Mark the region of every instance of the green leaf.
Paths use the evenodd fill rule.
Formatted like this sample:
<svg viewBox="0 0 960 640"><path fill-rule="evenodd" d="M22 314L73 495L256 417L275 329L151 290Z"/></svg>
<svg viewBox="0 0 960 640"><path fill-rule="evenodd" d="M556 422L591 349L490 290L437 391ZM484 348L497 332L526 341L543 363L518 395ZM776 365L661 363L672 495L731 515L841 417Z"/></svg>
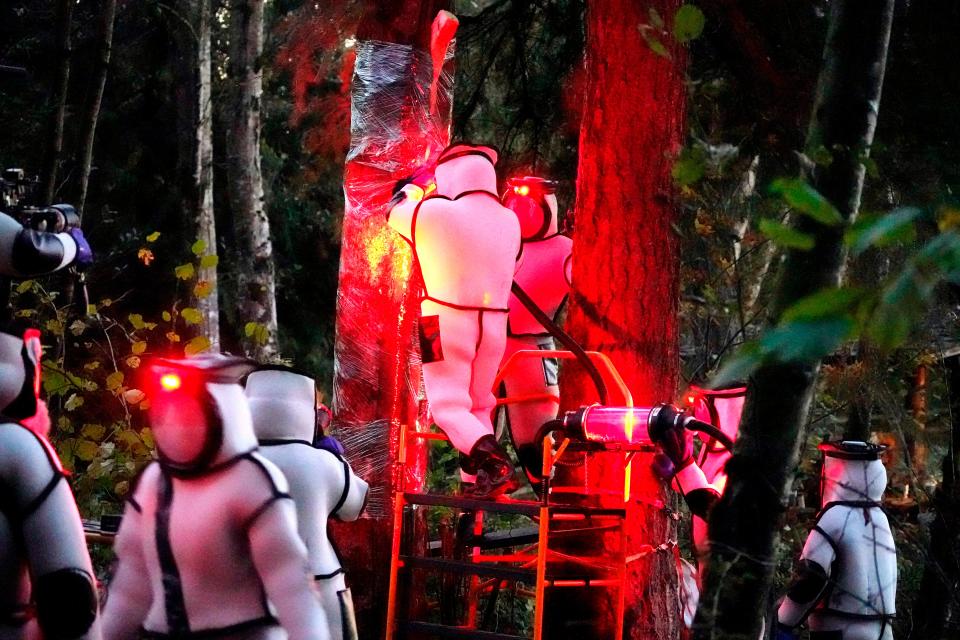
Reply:
<svg viewBox="0 0 960 640"><path fill-rule="evenodd" d="M827 226L835 226L843 223L843 218L837 209L815 189L804 180L793 178L782 178L772 181L770 188L770 192L776 195L780 195L792 208Z"/></svg>
<svg viewBox="0 0 960 640"><path fill-rule="evenodd" d="M842 316L811 320L800 320L783 324L766 332L759 340L765 359L781 362L811 362L819 360L830 353L854 332L855 324L851 316Z"/></svg>
<svg viewBox="0 0 960 640"><path fill-rule="evenodd" d="M124 373L121 371L115 371L107 376L106 381L106 389L110 391L114 391L118 389L122 386L124 379Z"/></svg>
<svg viewBox="0 0 960 640"><path fill-rule="evenodd" d="M202 239L198 239L191 247L191 251L198 256L202 255L205 250L207 246L206 242Z"/></svg>
<svg viewBox="0 0 960 640"><path fill-rule="evenodd" d="M650 20L650 25L659 30L664 28L664 21L658 11L653 7L648 7L648 13Z"/></svg>
<svg viewBox="0 0 960 640"><path fill-rule="evenodd" d="M144 329L145 325L143 318L141 314L128 314L128 320L135 330Z"/></svg>
<svg viewBox="0 0 960 640"><path fill-rule="evenodd" d="M18 294L22 294L26 292L31 289L34 285L34 280L25 280L18 285L16 289Z"/></svg>
<svg viewBox="0 0 960 640"><path fill-rule="evenodd" d="M203 256L200 261L201 268L212 268L217 266L218 262L218 256L215 254L209 254Z"/></svg>
<svg viewBox="0 0 960 640"><path fill-rule="evenodd" d="M175 274L178 279L184 280L188 280L192 278L195 273L195 269L193 263L186 263L175 267Z"/></svg>
<svg viewBox="0 0 960 640"><path fill-rule="evenodd" d="M814 237L808 234L798 231L771 218L764 218L759 221L759 229L761 233L777 245L781 247L796 249L804 251L808 251L814 247L815 243Z"/></svg>
<svg viewBox="0 0 960 640"><path fill-rule="evenodd" d="M817 165L823 167L829 167L833 161L833 154L822 144L808 152L807 156Z"/></svg>
<svg viewBox="0 0 960 640"><path fill-rule="evenodd" d="M652 52L659 56L668 59L672 58L670 54L663 42L650 32L649 29L641 29L641 35Z"/></svg>
<svg viewBox="0 0 960 640"><path fill-rule="evenodd" d="M781 323L790 323L803 320L814 320L829 317L848 316L853 312L856 305L863 295L862 290L851 288L829 288L805 297L792 305L783 313Z"/></svg>
<svg viewBox="0 0 960 640"><path fill-rule="evenodd" d="M135 341L131 346L131 353L134 355L141 355L146 351L147 345L146 341Z"/></svg>
<svg viewBox="0 0 960 640"><path fill-rule="evenodd" d="M702 148L696 146L694 149L686 148L682 151L671 169L671 174L675 182L681 186L689 186L697 182L705 175L706 169L706 158Z"/></svg>
<svg viewBox="0 0 960 640"><path fill-rule="evenodd" d="M156 241L160 237L161 233L157 231L150 234L146 236L146 240L148 243L152 243Z"/></svg>
<svg viewBox="0 0 960 640"><path fill-rule="evenodd" d="M208 338L204 336L198 336L188 341L184 348L185 355L190 356L203 352L210 348L211 344Z"/></svg>
<svg viewBox="0 0 960 640"><path fill-rule="evenodd" d="M203 320L203 314L197 308L188 307L181 310L180 315L188 325L195 324L200 324Z"/></svg>
<svg viewBox="0 0 960 640"><path fill-rule="evenodd" d="M743 344L732 357L726 359L721 367L711 381L711 387L722 387L731 383L746 380L763 362L763 356L758 343L754 341Z"/></svg>
<svg viewBox="0 0 960 640"><path fill-rule="evenodd" d="M687 43L700 37L704 29L706 20L702 11L697 7L691 4L684 4L678 10L674 17L673 32L674 36L679 43Z"/></svg>
<svg viewBox="0 0 960 640"><path fill-rule="evenodd" d="M914 221L922 215L922 210L912 207L905 207L896 209L887 214L874 217L864 217L859 220L845 233L844 242L852 251L855 255L859 255L871 247L883 247L899 242L910 242L915 238L916 232Z"/></svg>

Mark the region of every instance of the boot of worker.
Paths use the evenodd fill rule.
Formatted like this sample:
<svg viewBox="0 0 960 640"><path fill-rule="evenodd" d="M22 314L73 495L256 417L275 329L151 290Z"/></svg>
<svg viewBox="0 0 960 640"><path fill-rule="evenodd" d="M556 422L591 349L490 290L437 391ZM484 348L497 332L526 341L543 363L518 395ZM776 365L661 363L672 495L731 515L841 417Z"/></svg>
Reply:
<svg viewBox="0 0 960 640"><path fill-rule="evenodd" d="M513 492L520 486L516 478L513 463L506 451L500 446L493 435L485 435L476 442L472 448L469 456L463 462L462 467L465 472L476 476L475 483L464 488L464 493L467 497L482 499L491 499L503 494Z"/></svg>

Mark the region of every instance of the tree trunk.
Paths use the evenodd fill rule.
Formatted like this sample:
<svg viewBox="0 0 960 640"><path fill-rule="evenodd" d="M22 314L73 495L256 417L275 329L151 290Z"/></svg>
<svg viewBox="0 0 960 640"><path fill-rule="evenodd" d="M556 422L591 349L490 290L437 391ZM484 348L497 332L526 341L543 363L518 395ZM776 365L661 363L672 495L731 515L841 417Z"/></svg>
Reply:
<svg viewBox="0 0 960 640"><path fill-rule="evenodd" d="M93 79L83 126L79 157L80 161L79 195L77 208L78 214L82 217L85 207L92 164L95 135L110 62L117 0L104 0L100 17L98 51L96 62L96 69Z"/></svg>
<svg viewBox="0 0 960 640"><path fill-rule="evenodd" d="M949 447L942 463L943 479L934 496L934 511L935 517L930 526L930 544L918 593L912 609L913 619L911 640L945 640L956 637L960 627L960 516L960 458L957 453L960 449L960 357L955 354L944 360L948 376L949 397L952 419Z"/></svg>
<svg viewBox="0 0 960 640"><path fill-rule="evenodd" d="M245 332L248 336L244 346L248 355L260 361L268 361L278 356L277 323L273 253L269 221L265 207L260 155L262 80L262 56L264 32L264 0L233 0L230 4L230 35L229 86L225 111L227 188L231 209L236 227L239 255L243 257L238 264L238 288L237 297L242 323L256 323L257 331Z"/></svg>
<svg viewBox="0 0 960 640"><path fill-rule="evenodd" d="M175 0L170 13L171 33L174 41L173 62L177 116L178 162L178 184L184 214L188 224L193 226L195 238L205 243L207 252L215 252L217 247L213 205L213 160L211 92L211 13L210 0ZM213 349L219 348L219 314L216 266L198 269L198 280L212 284L213 293L195 298L195 304L203 316L198 332L209 340Z"/></svg>
<svg viewBox="0 0 960 640"><path fill-rule="evenodd" d="M820 365L816 363L766 364L750 377L746 403L734 457L727 465L728 479L726 490L710 517L711 558L694 630L696 638L757 638L762 614L768 608L777 533L785 499L789 491ZM807 141L807 149L828 148L833 157L829 166L815 168L812 183L838 210L846 221L852 221L857 213L864 176L863 155L869 151L875 129L895 0L868 2L840 0L831 4L831 18L813 115ZM842 278L845 255L842 241L843 227L826 227L805 216L794 216L796 229L815 236L817 246L808 252L792 250L787 253L772 304L771 321L775 323L786 308L800 299L822 289L838 285Z"/></svg>
<svg viewBox="0 0 960 640"><path fill-rule="evenodd" d="M449 102L431 116L422 97L429 95L431 72L429 45L431 19L448 4L443 0L394 0L370 3L358 26L352 93L351 140L344 177L345 201L337 309L334 382L335 429L355 470L372 485L364 518L341 531L334 527L335 539L349 563L362 639L383 638L386 609L391 540L394 524L392 507L399 480L405 475L407 490L415 490L425 479L426 449L412 442L403 469L397 463L397 446L400 429L425 425L419 351L414 339L419 311L418 290L412 276L412 257L408 246L385 222L392 185L422 163L428 147L445 147L449 130Z"/></svg>
<svg viewBox="0 0 960 640"><path fill-rule="evenodd" d="M56 14L56 39L59 64L55 78L54 87L56 94L56 104L51 114L50 135L45 156L42 188L43 204L51 203L56 194L56 186L60 159L63 143L71 60L71 33L73 8L75 4L73 0L58 0Z"/></svg>
<svg viewBox="0 0 960 640"><path fill-rule="evenodd" d="M676 47L670 59L656 55L641 38L636 26L649 21L648 8L655 9L669 22L682 2L673 0L639 3L628 0L588 1L586 16L586 103L581 126L573 254L573 287L567 329L586 348L607 354L617 366L638 405L672 401L675 396L678 371L679 256L672 226L678 212L672 197L671 154L678 152L685 138L684 52ZM628 555L665 543L666 552L645 553L629 565L625 635L630 638L679 638L681 631L675 551L676 527L664 506L674 498L666 485L651 473L649 455L640 455L633 460L632 499L628 506ZM609 638L610 620L600 620L592 605L577 604L585 596L581 590L551 590L544 623L550 637ZM575 365L565 368L562 381L564 402L573 406L597 400L589 380ZM590 484L615 490L623 475L614 470L601 468Z"/></svg>

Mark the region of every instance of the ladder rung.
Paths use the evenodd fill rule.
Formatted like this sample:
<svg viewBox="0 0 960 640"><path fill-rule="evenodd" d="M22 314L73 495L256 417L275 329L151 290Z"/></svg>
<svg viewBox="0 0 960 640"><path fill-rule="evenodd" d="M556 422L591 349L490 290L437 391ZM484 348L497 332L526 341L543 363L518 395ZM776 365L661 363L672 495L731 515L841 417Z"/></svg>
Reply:
<svg viewBox="0 0 960 640"><path fill-rule="evenodd" d="M404 500L409 504L415 504L433 506L442 506L467 510L509 513L531 516L539 515L540 502L511 500L484 500L435 494L404 493Z"/></svg>
<svg viewBox="0 0 960 640"><path fill-rule="evenodd" d="M539 531L539 527L532 526L492 532L483 534L482 536L471 538L466 541L467 546L474 546L484 549L495 549L512 546L532 544L538 542Z"/></svg>
<svg viewBox="0 0 960 640"><path fill-rule="evenodd" d="M446 572L476 575L533 583L536 579L536 571L532 569L526 569L515 567L506 567L494 565L444 559L418 557L414 556L400 556L404 566L412 568L429 569Z"/></svg>
<svg viewBox="0 0 960 640"><path fill-rule="evenodd" d="M414 621L400 622L405 631L422 634L428 637L445 638L457 638L477 640L527 640L527 637L458 627L453 627L430 623Z"/></svg>

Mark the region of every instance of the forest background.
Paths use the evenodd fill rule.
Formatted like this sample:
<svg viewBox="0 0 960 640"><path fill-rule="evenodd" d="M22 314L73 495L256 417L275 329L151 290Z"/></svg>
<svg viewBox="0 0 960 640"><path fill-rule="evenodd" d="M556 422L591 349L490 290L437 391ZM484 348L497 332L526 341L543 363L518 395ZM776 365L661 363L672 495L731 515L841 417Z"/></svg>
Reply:
<svg viewBox="0 0 960 640"><path fill-rule="evenodd" d="M263 51L247 62L263 71L260 154L276 316L245 304L250 275L250 228L262 222L234 194L249 159L229 151L236 114L231 112L241 50L240 1L212 0L209 9L210 109L183 123L202 53L185 46L184 25L196 36L194 3L181 0L13 0L0 6L0 64L26 66L31 78L0 87L0 167L24 167L57 202L83 203L83 226L98 257L87 277L91 308L73 305L72 278L58 277L14 283L13 302L19 316L42 327L48 347L44 373L58 451L75 474L74 485L85 517L115 511L153 447L136 378L141 359L154 354L220 348L293 363L316 376L329 398L343 197L342 173L350 126L349 94L354 30L364 2L266 1ZM763 221L784 219L786 206L768 185L820 159L801 153L821 60L830 2L701 1L704 29L687 43L687 145L673 160L680 212L675 228L681 247L680 335L683 383L705 383L740 344L759 335L780 249L804 242ZM956 351L957 302L951 285L932 289L924 306L904 300L904 314L917 322L880 327L896 349L876 351L860 340L841 344L827 357L806 436L811 445L860 421L891 447L890 503L901 557L898 631L909 635L930 551L930 527L937 517L957 522L943 497L942 459L953 469L954 418L960 387ZM501 177L534 172L559 180L561 209L573 209L583 91L584 5L579 0L459 0L453 136L491 143L502 149ZM869 159L861 215L878 215L912 206L925 213L915 227L857 255L848 272L851 282L867 289L902 272L924 241L960 221L955 194L960 185L960 132L954 112L960 98L960 71L952 55L960 22L960 7L949 0L897 2L876 141ZM780 579L785 577L817 498L815 446L805 447L782 539ZM184 165L184 153L208 126L210 202L198 204L196 174ZM652 13L636 32L650 48L664 50L671 18ZM955 588L944 604L946 625L960 626L960 596ZM201 209L213 215L215 234L204 237L197 218ZM214 301L218 329L211 331L208 314Z"/></svg>

